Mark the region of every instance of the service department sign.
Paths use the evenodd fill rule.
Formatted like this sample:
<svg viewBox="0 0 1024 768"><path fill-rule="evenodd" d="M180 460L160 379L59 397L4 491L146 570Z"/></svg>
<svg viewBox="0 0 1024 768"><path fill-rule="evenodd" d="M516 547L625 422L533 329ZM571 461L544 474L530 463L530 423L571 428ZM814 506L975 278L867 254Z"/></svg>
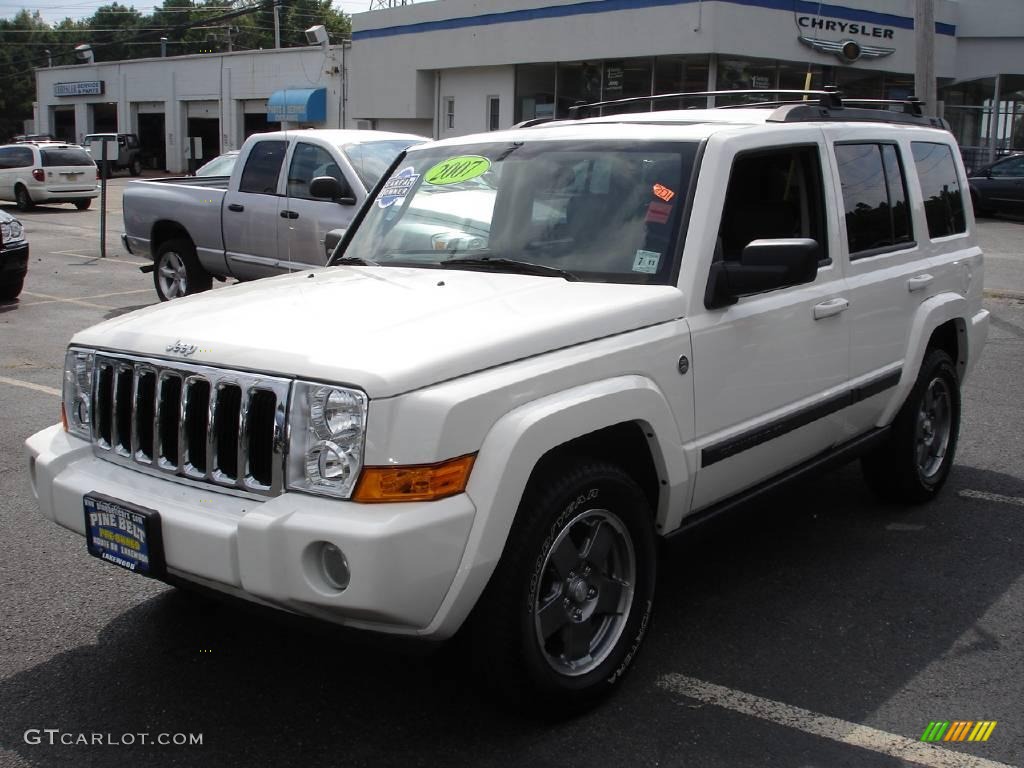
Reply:
<svg viewBox="0 0 1024 768"><path fill-rule="evenodd" d="M74 82L55 83L54 88L54 95L59 97L64 96L72 96L103 95L105 90L104 85L106 81L78 81Z"/></svg>

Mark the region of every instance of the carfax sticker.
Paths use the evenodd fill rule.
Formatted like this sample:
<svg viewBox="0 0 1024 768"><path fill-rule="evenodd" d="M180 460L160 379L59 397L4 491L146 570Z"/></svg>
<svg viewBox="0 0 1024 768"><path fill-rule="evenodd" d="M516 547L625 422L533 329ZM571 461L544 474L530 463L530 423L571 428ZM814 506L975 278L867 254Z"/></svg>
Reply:
<svg viewBox="0 0 1024 768"><path fill-rule="evenodd" d="M491 164L489 159L485 157L472 155L464 155L451 158L437 164L428 170L425 175L425 182L434 185L447 185L469 180L478 177L487 171Z"/></svg>
<svg viewBox="0 0 1024 768"><path fill-rule="evenodd" d="M415 184L419 177L414 168L409 166L395 174L384 184L377 199L377 205L381 208L387 208L395 203L403 200Z"/></svg>
<svg viewBox="0 0 1024 768"><path fill-rule="evenodd" d="M657 272L660 261L661 253L641 249L637 249L632 271L647 274L653 274Z"/></svg>

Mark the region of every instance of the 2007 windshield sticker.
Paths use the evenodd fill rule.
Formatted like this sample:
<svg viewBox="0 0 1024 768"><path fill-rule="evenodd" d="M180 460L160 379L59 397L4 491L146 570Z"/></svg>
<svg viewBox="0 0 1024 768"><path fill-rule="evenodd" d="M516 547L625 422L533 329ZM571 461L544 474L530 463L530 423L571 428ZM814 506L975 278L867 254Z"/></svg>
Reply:
<svg viewBox="0 0 1024 768"><path fill-rule="evenodd" d="M425 182L434 185L443 185L452 184L473 179L485 173L490 167L490 160L486 157L470 155L465 155L448 159L437 164L428 170L425 175Z"/></svg>
<svg viewBox="0 0 1024 768"><path fill-rule="evenodd" d="M414 168L410 166L395 174L385 183L377 199L377 205L381 208L387 208L395 203L403 200L415 184L419 177Z"/></svg>

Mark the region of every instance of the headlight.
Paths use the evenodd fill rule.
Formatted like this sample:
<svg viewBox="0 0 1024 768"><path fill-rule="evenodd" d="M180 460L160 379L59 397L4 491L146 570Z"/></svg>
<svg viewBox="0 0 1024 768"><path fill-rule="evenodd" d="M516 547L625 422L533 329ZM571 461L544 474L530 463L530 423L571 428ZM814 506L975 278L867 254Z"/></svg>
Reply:
<svg viewBox="0 0 1024 768"><path fill-rule="evenodd" d="M0 233L3 241L20 241L23 237L23 226L20 221L16 220L11 220L13 221L0 223Z"/></svg>
<svg viewBox="0 0 1024 768"><path fill-rule="evenodd" d="M65 362L62 406L66 422L66 428L71 434L86 440L91 440L91 402L95 352L73 349L68 349Z"/></svg>
<svg viewBox="0 0 1024 768"><path fill-rule="evenodd" d="M363 392L347 388L300 381L295 383L289 419L291 434L288 464L288 488L348 499L362 469L367 406L367 398Z"/></svg>
<svg viewBox="0 0 1024 768"><path fill-rule="evenodd" d="M448 251L481 250L487 248L487 242L484 238L463 232L457 231L449 231L435 234L431 238L433 250L438 251Z"/></svg>

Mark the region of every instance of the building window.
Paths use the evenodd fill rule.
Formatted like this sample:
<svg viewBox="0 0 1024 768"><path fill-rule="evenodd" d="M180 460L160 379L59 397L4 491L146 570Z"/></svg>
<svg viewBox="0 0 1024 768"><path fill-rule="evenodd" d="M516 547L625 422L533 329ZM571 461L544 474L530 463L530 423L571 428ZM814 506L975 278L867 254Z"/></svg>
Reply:
<svg viewBox="0 0 1024 768"><path fill-rule="evenodd" d="M514 123L537 118L550 118L554 116L554 101L556 72L556 65L552 63L516 65L516 73Z"/></svg>
<svg viewBox="0 0 1024 768"><path fill-rule="evenodd" d="M497 96L487 96L487 126L489 131L499 130L500 126L500 98Z"/></svg>
<svg viewBox="0 0 1024 768"><path fill-rule="evenodd" d="M448 129L455 129L455 101L454 97L446 97L446 117L445 124Z"/></svg>

